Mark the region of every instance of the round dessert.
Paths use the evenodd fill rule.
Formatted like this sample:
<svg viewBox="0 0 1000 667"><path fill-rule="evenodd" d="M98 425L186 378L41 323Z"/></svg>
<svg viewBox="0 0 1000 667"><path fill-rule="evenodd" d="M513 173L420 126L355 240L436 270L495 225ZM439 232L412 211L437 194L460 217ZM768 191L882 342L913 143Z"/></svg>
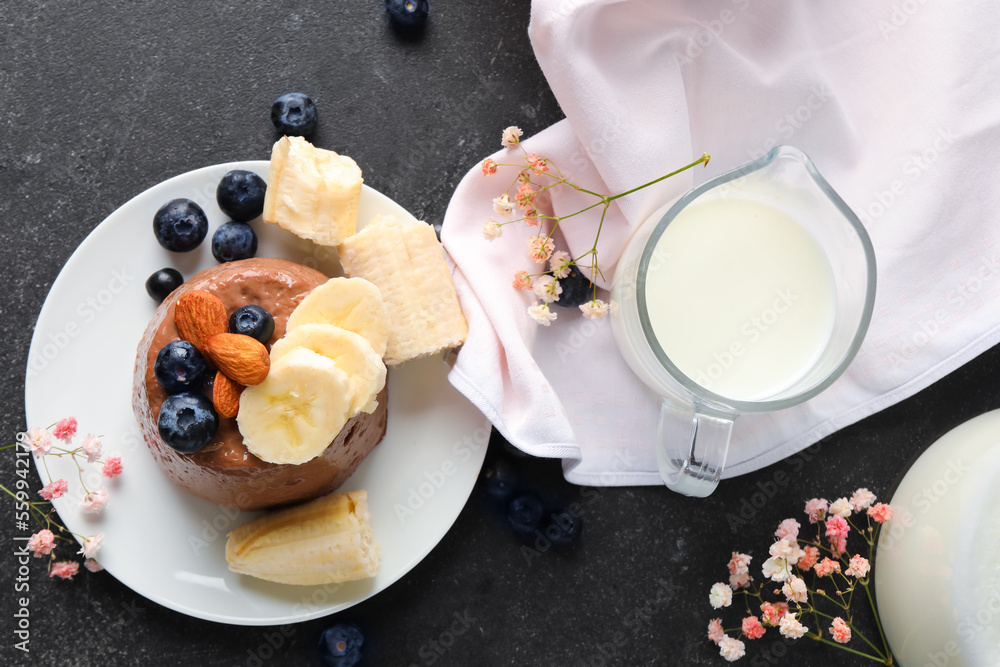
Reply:
<svg viewBox="0 0 1000 667"><path fill-rule="evenodd" d="M266 347L283 337L289 315L311 290L327 281L325 274L287 260L271 258L254 258L219 265L198 273L168 296L156 311L139 344L134 374L133 409L148 447L159 467L175 485L210 502L243 510L263 509L309 499L332 492L344 483L385 434L387 415L387 387L377 397L379 407L371 414L362 412L349 420L327 449L320 455L300 465L274 464L260 460L246 449L235 418L220 418L217 433L204 448L192 454L182 454L163 441L157 427L158 411L169 395L155 378L154 365L159 349L180 337L174 322L174 310L178 297L190 290L202 290L212 293L223 302L228 316L243 306L254 304L263 308L274 318L274 329ZM212 380L201 390L209 397L212 393Z"/></svg>

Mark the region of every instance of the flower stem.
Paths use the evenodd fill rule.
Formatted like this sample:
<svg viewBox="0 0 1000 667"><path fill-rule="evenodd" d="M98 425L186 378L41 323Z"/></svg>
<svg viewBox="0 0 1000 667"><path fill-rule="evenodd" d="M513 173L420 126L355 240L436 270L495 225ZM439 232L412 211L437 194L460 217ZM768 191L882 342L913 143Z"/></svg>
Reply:
<svg viewBox="0 0 1000 667"><path fill-rule="evenodd" d="M869 590L869 586L865 583L863 586L869 601L882 642L886 652L891 660L892 655L887 642L881 623L880 618L873 599Z"/></svg>
<svg viewBox="0 0 1000 667"><path fill-rule="evenodd" d="M881 655L873 655L862 652L837 643L816 635L808 634L807 636L815 640L838 648L857 655L863 657L885 664L891 664L891 658Z"/></svg>
<svg viewBox="0 0 1000 667"><path fill-rule="evenodd" d="M685 166L665 175L626 191L606 198L608 202L615 200L657 183L700 164L704 163L706 166L710 159L710 155L705 153L697 160Z"/></svg>

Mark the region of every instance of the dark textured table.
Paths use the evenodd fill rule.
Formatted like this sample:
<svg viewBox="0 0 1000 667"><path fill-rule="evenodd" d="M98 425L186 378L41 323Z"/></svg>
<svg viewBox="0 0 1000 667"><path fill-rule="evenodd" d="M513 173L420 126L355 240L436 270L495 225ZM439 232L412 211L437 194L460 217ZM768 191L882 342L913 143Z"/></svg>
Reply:
<svg viewBox="0 0 1000 667"><path fill-rule="evenodd" d="M268 118L269 103L281 93L301 89L314 95L322 115L315 143L353 156L364 170L366 181L430 222L440 223L454 187L467 169L496 148L500 128L517 122L530 136L562 116L534 60L527 37L528 0L470 3L435 1L428 32L418 41L399 40L388 27L380 0L323 3L201 2L183 0L171 3L16 3L5 8L0 29L0 235L5 340L0 358L9 375L0 406L0 423L9 440L24 427L23 378L31 332L46 293L72 251L102 219L130 197L169 177L202 166L240 159L266 159L275 135ZM383 593L334 617L359 624L366 634L366 665L717 665L723 662L705 636L709 585L723 578L731 550L750 550L757 575L775 525L786 516L800 516L803 500L816 495L835 497L864 485L884 496L907 461L934 438L963 421L1000 404L996 348L920 394L767 469L729 481L707 500L687 500L661 488L580 489L563 482L558 462L513 456L495 434L487 458L511 457L530 487L583 507L583 539L570 551L545 550L527 557L479 483L451 531L422 563ZM72 582L47 580L41 559L31 565L30 655L14 649L15 558L9 541L0 568L3 638L0 665L316 665L314 645L331 617L284 628L235 627L194 620L142 598L105 573L82 573ZM802 640L790 648L773 631L750 645L746 665L859 665L873 663ZM14 484L13 455L9 449L0 457L0 482ZM13 502L2 511L4 535L14 527ZM727 517L743 510L749 520L737 528Z"/></svg>

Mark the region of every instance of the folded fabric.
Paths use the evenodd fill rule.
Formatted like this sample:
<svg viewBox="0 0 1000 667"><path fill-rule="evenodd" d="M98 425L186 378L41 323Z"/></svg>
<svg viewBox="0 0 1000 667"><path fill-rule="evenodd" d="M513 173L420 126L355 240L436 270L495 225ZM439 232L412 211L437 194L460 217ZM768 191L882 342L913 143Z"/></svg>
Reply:
<svg viewBox="0 0 1000 667"><path fill-rule="evenodd" d="M553 159L575 184L612 195L662 175L708 152L712 162L618 201L609 210L600 241L601 288L607 288L618 256L633 229L662 204L706 178L758 158L777 143L801 148L863 221L874 243L878 265L878 292L872 325L856 360L834 385L804 405L774 413L742 416L737 420L724 477L749 472L791 455L831 433L917 392L1000 341L1000 211L994 166L1000 156L1000 43L992 35L1000 17L1000 5L873 2L847 8L837 4L620 0L540 0L533 4L529 32L538 61L567 119L524 140L525 150ZM537 271L524 246L532 229L509 224L495 241L484 240L481 227L493 214L492 201L516 176L511 167L486 178L477 164L460 183L446 213L441 237L455 264L455 282L471 329L449 378L516 447L536 456L562 457L568 481L590 485L660 484L654 453L659 399L634 377L619 354L607 318L587 321L578 310L554 308L560 315L550 327L538 327L526 314L533 295L510 287L516 270ZM592 246L599 216L583 215L563 222L556 244L577 256ZM571 213L594 201L584 194L562 186L550 191L555 215ZM513 155L504 148L492 157L501 162Z"/></svg>

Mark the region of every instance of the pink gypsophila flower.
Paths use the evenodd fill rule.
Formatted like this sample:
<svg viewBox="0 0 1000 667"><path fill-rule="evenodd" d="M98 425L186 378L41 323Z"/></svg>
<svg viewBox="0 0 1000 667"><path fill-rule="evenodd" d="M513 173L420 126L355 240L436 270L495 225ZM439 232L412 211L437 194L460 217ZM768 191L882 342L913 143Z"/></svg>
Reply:
<svg viewBox="0 0 1000 667"><path fill-rule="evenodd" d="M534 227L540 225L540 213L536 208L532 207L524 211L524 218L523 220L528 227Z"/></svg>
<svg viewBox="0 0 1000 667"><path fill-rule="evenodd" d="M49 574L50 577L58 577L64 579L70 579L78 573L79 567L79 563L70 561L60 561L52 564Z"/></svg>
<svg viewBox="0 0 1000 667"><path fill-rule="evenodd" d="M102 475L107 478L114 478L118 476L122 473L122 462L120 456L115 456L106 460L102 468Z"/></svg>
<svg viewBox="0 0 1000 667"><path fill-rule="evenodd" d="M76 418L71 416L63 419L57 422L53 430L53 436L58 439L67 442L76 434L78 424Z"/></svg>
<svg viewBox="0 0 1000 667"><path fill-rule="evenodd" d="M50 554L55 545L54 535L49 529L43 529L31 536L28 541L27 548L32 551L35 557L39 557Z"/></svg>
<svg viewBox="0 0 1000 667"><path fill-rule="evenodd" d="M101 442L98 437L88 434L84 439L81 445L81 449L87 456L88 462L93 463L100 459L102 452L102 447Z"/></svg>
<svg viewBox="0 0 1000 667"><path fill-rule="evenodd" d="M752 640L758 639L765 634L765 629L758 618L755 616L748 616L743 619L741 629L744 635L748 638Z"/></svg>
<svg viewBox="0 0 1000 667"><path fill-rule="evenodd" d="M752 579L751 575L748 573L741 573L739 574L731 574L729 578L729 585L734 591L742 588L748 586Z"/></svg>
<svg viewBox="0 0 1000 667"><path fill-rule="evenodd" d="M793 639L801 638L808 632L808 628L801 624L796 618L796 613L788 613L779 621L779 633L783 636Z"/></svg>
<svg viewBox="0 0 1000 667"><path fill-rule="evenodd" d="M808 516L810 523L814 524L824 519L829 508L828 502L826 499L818 498L813 498L806 502L805 508L805 512Z"/></svg>
<svg viewBox="0 0 1000 667"><path fill-rule="evenodd" d="M557 315L549 309L548 305L544 303L536 303L528 308L528 313L534 322L543 326L550 326L551 322L557 318Z"/></svg>
<svg viewBox="0 0 1000 667"><path fill-rule="evenodd" d="M569 276L571 272L571 257L567 251L558 251L553 253L549 261L549 268L555 278L559 279L563 279Z"/></svg>
<svg viewBox="0 0 1000 667"><path fill-rule="evenodd" d="M591 320L602 318L609 312L609 304L600 299L594 299L592 300L580 305L579 307L585 318Z"/></svg>
<svg viewBox="0 0 1000 667"><path fill-rule="evenodd" d="M829 630L834 640L839 643L844 644L850 641L851 637L851 629L841 617L835 617Z"/></svg>
<svg viewBox="0 0 1000 667"><path fill-rule="evenodd" d="M803 549L804 553L804 557L800 558L797 564L797 567L804 571L806 571L813 567L818 560L820 554L819 549L813 546L807 546Z"/></svg>
<svg viewBox="0 0 1000 667"><path fill-rule="evenodd" d="M797 542L787 540L783 538L772 544L769 550L770 555L777 558L785 559L789 565L795 565L804 553L802 549L798 547Z"/></svg>
<svg viewBox="0 0 1000 667"><path fill-rule="evenodd" d="M782 617L787 609L783 610L769 602L763 602L760 607L763 623L769 626L777 626Z"/></svg>
<svg viewBox="0 0 1000 667"><path fill-rule="evenodd" d="M484 176L491 176L495 174L497 170L498 166L496 162L491 158L486 158L482 163L482 172Z"/></svg>
<svg viewBox="0 0 1000 667"><path fill-rule="evenodd" d="M730 574L745 574L749 572L749 565L752 560L752 556L733 551L731 558L728 564L728 569Z"/></svg>
<svg viewBox="0 0 1000 667"><path fill-rule="evenodd" d="M775 532L775 534L779 539L783 539L793 543L796 540L799 532L800 526L799 522L791 517L782 521Z"/></svg>
<svg viewBox="0 0 1000 667"><path fill-rule="evenodd" d="M68 489L68 485L67 481L63 479L59 479L44 486L38 493L46 500L52 500L60 497L65 494Z"/></svg>
<svg viewBox="0 0 1000 667"><path fill-rule="evenodd" d="M94 573L104 570L103 566L97 561L91 558L89 558L84 561L84 567L90 572Z"/></svg>
<svg viewBox="0 0 1000 667"><path fill-rule="evenodd" d="M108 495L106 490L102 489L97 491L88 493L81 504L84 512L88 514L96 514L102 512L107 502Z"/></svg>
<svg viewBox="0 0 1000 667"><path fill-rule="evenodd" d="M709 600L712 607L716 609L730 606L732 601L732 589L725 583L718 582L713 585L710 590Z"/></svg>
<svg viewBox="0 0 1000 667"><path fill-rule="evenodd" d="M526 157L527 162L536 173L541 173L549 171L546 159L539 157L536 153L532 153Z"/></svg>
<svg viewBox="0 0 1000 667"><path fill-rule="evenodd" d="M89 559L94 557L99 550L103 541L104 533L102 532L93 536L85 537L78 553Z"/></svg>
<svg viewBox="0 0 1000 667"><path fill-rule="evenodd" d="M878 503L867 509L867 514L878 523L884 523L890 520L893 515L893 511L890 505L883 503Z"/></svg>
<svg viewBox="0 0 1000 667"><path fill-rule="evenodd" d="M853 555L850 560L848 569L845 572L846 575L852 576L858 578L864 578L870 572L870 564L868 560L862 556L858 555Z"/></svg>
<svg viewBox="0 0 1000 667"><path fill-rule="evenodd" d="M533 288L533 284L527 272L522 270L516 273L512 284L515 289L528 290Z"/></svg>
<svg viewBox="0 0 1000 667"><path fill-rule="evenodd" d="M791 576L782 588L782 592L790 602L804 603L808 601L807 589L804 580L795 576Z"/></svg>
<svg viewBox="0 0 1000 667"><path fill-rule="evenodd" d="M537 193L528 182L520 186L516 195L515 196L515 200L519 208L526 210L534 208L533 204L535 196Z"/></svg>
<svg viewBox="0 0 1000 667"><path fill-rule="evenodd" d="M528 237L526 244L529 249L529 254L533 261L537 263L543 263L549 260L555 249L555 245L552 239L543 237L539 235Z"/></svg>
<svg viewBox="0 0 1000 667"><path fill-rule="evenodd" d="M502 132L502 146L506 148L511 148L520 143L520 138L523 134L522 130L516 126L509 126Z"/></svg>
<svg viewBox="0 0 1000 667"><path fill-rule="evenodd" d="M52 446L51 437L48 431L40 428L32 428L27 431L17 434L17 441L26 449L31 451L36 458L43 456L48 453Z"/></svg>
<svg viewBox="0 0 1000 667"><path fill-rule="evenodd" d="M875 502L876 498L875 494L870 491L866 488L860 488L850 497L849 502L854 511L859 512L866 510Z"/></svg>
<svg viewBox="0 0 1000 667"><path fill-rule="evenodd" d="M845 518L841 516L835 515L828 519L826 523L826 536L828 537L832 547L838 556L846 550L846 541L850 528Z"/></svg>
<svg viewBox="0 0 1000 667"><path fill-rule="evenodd" d="M829 558L827 557L815 565L814 570L817 577L824 577L832 575L835 572L840 572L840 563Z"/></svg>
<svg viewBox="0 0 1000 667"><path fill-rule="evenodd" d="M720 654L726 661L733 662L745 656L745 645L743 642L727 636L725 636L719 641Z"/></svg>
<svg viewBox="0 0 1000 667"><path fill-rule="evenodd" d="M535 296L546 302L554 301L558 301L559 297L563 290L558 281L550 275L546 274L538 277L534 283L533 289Z"/></svg>
<svg viewBox="0 0 1000 667"><path fill-rule="evenodd" d="M716 618L709 621L708 628L708 637L713 643L718 644L721 639L725 636L720 618Z"/></svg>

